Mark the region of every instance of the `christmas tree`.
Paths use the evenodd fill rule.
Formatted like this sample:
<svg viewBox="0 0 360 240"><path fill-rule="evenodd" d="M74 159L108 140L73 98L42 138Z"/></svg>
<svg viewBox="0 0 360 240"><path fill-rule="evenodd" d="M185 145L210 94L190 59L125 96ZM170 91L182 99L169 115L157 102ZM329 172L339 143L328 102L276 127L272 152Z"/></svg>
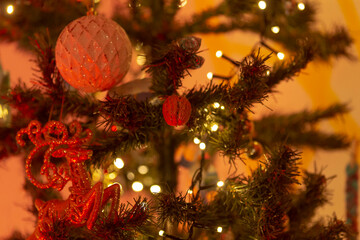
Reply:
<svg viewBox="0 0 360 240"><path fill-rule="evenodd" d="M348 112L347 105L339 103L323 109L287 114L274 114L253 120L253 108L258 104L263 104L279 83L296 77L313 60L328 61L335 57L352 57L348 50L352 41L344 27L336 27L332 31L322 32L314 27L315 9L312 3L288 0L247 1L225 0L184 20L176 17L187 0L129 0L125 6L115 8L113 21L97 13L97 2L68 0L60 1L33 0L17 2L17 14L1 16L2 40L17 41L24 49L35 49L38 74L33 86L29 87L20 83L8 91L8 75L2 75L2 93L6 106L11 108L11 116L1 123L1 156L5 157L20 150L25 152L26 188L34 199L33 213L38 216L35 229L30 237L15 233L10 239L191 239L350 239L356 235L344 222L334 216L328 222L312 221L317 208L328 202L327 183L329 179L320 172L302 172L299 167L301 156L295 149L302 146L325 149L341 149L349 146L349 139L345 135L325 133L314 127L317 122ZM200 86L184 87L183 81L204 64L201 34L227 33L234 31L246 31L255 33L260 37L246 57L233 59L231 53L216 52L217 56L234 67L231 73L208 73L208 83ZM217 178L211 160L220 153L229 164L229 177L220 182ZM190 166L197 168L185 193L178 191L179 167ZM130 66L133 51L140 53L136 59L144 66L137 70L131 69L133 80L121 84ZM119 196L129 191L141 191L144 187L149 192L127 203ZM191 162L183 153L177 161L179 151L190 146L197 146L196 162ZM248 175L236 170L239 164L249 164L255 160L258 165ZM59 195L66 183L70 184L70 195L64 198ZM276 48L287 49L286 55ZM5 5L8 11L12 13L10 5Z"/></svg>

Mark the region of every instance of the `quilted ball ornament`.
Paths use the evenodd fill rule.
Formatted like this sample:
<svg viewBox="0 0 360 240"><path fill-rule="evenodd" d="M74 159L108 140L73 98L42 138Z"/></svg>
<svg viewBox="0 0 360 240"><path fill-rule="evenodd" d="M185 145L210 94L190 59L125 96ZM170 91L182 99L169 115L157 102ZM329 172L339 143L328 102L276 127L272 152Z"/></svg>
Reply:
<svg viewBox="0 0 360 240"><path fill-rule="evenodd" d="M69 84L75 88L89 93L107 90L119 83L125 76L130 66L132 51L131 44L124 30L118 24L111 20L101 16L88 15L75 20L66 26L60 35L57 41L55 50L56 64L62 76Z"/></svg>
<svg viewBox="0 0 360 240"><path fill-rule="evenodd" d="M164 118L167 124L171 126L178 126L183 125L187 123L190 117L191 113L191 105L189 101L184 97L175 95L172 95L167 98L164 103L163 106L162 110Z"/></svg>

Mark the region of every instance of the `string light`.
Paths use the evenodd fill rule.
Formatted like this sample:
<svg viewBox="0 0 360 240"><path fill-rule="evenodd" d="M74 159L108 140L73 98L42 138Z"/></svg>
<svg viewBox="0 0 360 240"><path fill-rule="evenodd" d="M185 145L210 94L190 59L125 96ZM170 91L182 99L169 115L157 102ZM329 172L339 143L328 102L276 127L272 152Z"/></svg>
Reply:
<svg viewBox="0 0 360 240"><path fill-rule="evenodd" d="M202 142L199 144L199 148L202 150L205 150L206 148L206 144Z"/></svg>
<svg viewBox="0 0 360 240"><path fill-rule="evenodd" d="M132 180L134 180L135 176L136 175L132 172L128 172L127 174L127 178L131 181Z"/></svg>
<svg viewBox="0 0 360 240"><path fill-rule="evenodd" d="M101 180L101 173L100 169L97 169L93 171L92 176L92 180L95 182L97 182Z"/></svg>
<svg viewBox="0 0 360 240"><path fill-rule="evenodd" d="M221 106L220 109L223 110L225 109L225 106Z"/></svg>
<svg viewBox="0 0 360 240"><path fill-rule="evenodd" d="M5 118L5 116L2 105L0 105L0 118Z"/></svg>
<svg viewBox="0 0 360 240"><path fill-rule="evenodd" d="M278 26L273 26L272 28L271 26L271 31L275 34L279 33L280 29L280 27Z"/></svg>
<svg viewBox="0 0 360 240"><path fill-rule="evenodd" d="M193 192L190 188L187 192L189 194L193 194Z"/></svg>
<svg viewBox="0 0 360 240"><path fill-rule="evenodd" d="M206 108L204 108L204 112L208 112L208 109Z"/></svg>
<svg viewBox="0 0 360 240"><path fill-rule="evenodd" d="M161 191L161 187L158 185L152 185L150 188L150 192L154 194L160 193Z"/></svg>
<svg viewBox="0 0 360 240"><path fill-rule="evenodd" d="M219 49L216 53L216 57L219 58L221 58L223 54L224 53L220 50Z"/></svg>
<svg viewBox="0 0 360 240"><path fill-rule="evenodd" d="M166 233L162 230L160 230L158 234L160 235L158 236L164 236L164 233Z"/></svg>
<svg viewBox="0 0 360 240"><path fill-rule="evenodd" d="M221 233L223 229L222 228L220 225L217 229L217 232L220 233Z"/></svg>
<svg viewBox="0 0 360 240"><path fill-rule="evenodd" d="M270 70L267 70L266 73L267 76L271 75L270 74Z"/></svg>
<svg viewBox="0 0 360 240"><path fill-rule="evenodd" d="M143 42L137 42L136 46L135 44L135 49L136 51L140 51L141 50L143 46Z"/></svg>
<svg viewBox="0 0 360 240"><path fill-rule="evenodd" d="M14 11L14 6L10 4L10 5L7 6L6 11L8 14L12 14Z"/></svg>
<svg viewBox="0 0 360 240"><path fill-rule="evenodd" d="M145 186L149 186L153 184L153 178L151 176L147 176L143 178L143 182Z"/></svg>
<svg viewBox="0 0 360 240"><path fill-rule="evenodd" d="M133 181L132 187L133 191L138 192L142 191L143 189L143 184L141 182L137 181L135 181L134 183Z"/></svg>
<svg viewBox="0 0 360 240"><path fill-rule="evenodd" d="M199 138L195 137L193 140L194 143L196 144L200 144L200 142L201 142Z"/></svg>
<svg viewBox="0 0 360 240"><path fill-rule="evenodd" d="M219 108L220 106L221 105L217 102L216 102L213 104L214 108Z"/></svg>
<svg viewBox="0 0 360 240"><path fill-rule="evenodd" d="M120 158L116 158L114 162L114 164L118 169L122 169L124 167L124 163L122 159Z"/></svg>
<svg viewBox="0 0 360 240"><path fill-rule="evenodd" d="M115 175L117 174L113 172L108 175L109 179L113 180L114 179L115 179L117 175Z"/></svg>
<svg viewBox="0 0 360 240"><path fill-rule="evenodd" d="M299 4L298 2L298 6L297 4L299 10L302 11L305 9L305 4L301 2Z"/></svg>
<svg viewBox="0 0 360 240"><path fill-rule="evenodd" d="M144 165L140 165L138 168L138 172L143 175L147 173L148 173L149 169L148 167Z"/></svg>
<svg viewBox="0 0 360 240"><path fill-rule="evenodd" d="M215 132L216 131L217 131L219 126L217 124L213 124L211 127L211 131Z"/></svg>
<svg viewBox="0 0 360 240"><path fill-rule="evenodd" d="M184 7L187 3L187 0L180 0L180 2L178 6L180 8Z"/></svg>
<svg viewBox="0 0 360 240"><path fill-rule="evenodd" d="M212 72L208 72L207 75L208 80L212 80L213 78L213 73Z"/></svg>
<svg viewBox="0 0 360 240"><path fill-rule="evenodd" d="M266 2L264 1L259 1L258 4L259 8L262 10L266 9Z"/></svg>
<svg viewBox="0 0 360 240"><path fill-rule="evenodd" d="M146 57L143 55L138 55L136 59L137 64L140 66L144 65L146 62Z"/></svg>
<svg viewBox="0 0 360 240"><path fill-rule="evenodd" d="M220 187L224 186L224 182L222 181L218 181L217 184L218 187Z"/></svg>
<svg viewBox="0 0 360 240"><path fill-rule="evenodd" d="M279 60L283 60L285 58L285 54L281 52L279 52L278 51L277 56Z"/></svg>

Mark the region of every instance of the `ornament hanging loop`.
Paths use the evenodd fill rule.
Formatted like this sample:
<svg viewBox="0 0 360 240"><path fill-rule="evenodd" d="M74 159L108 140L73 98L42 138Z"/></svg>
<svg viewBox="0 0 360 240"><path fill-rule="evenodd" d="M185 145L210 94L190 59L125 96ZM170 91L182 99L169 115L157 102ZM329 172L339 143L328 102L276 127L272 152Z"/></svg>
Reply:
<svg viewBox="0 0 360 240"><path fill-rule="evenodd" d="M97 13L94 7L89 7L87 12L87 16L96 16L97 14Z"/></svg>
<svg viewBox="0 0 360 240"><path fill-rule="evenodd" d="M96 17L97 13L95 9L95 0L91 0L89 1L85 1L85 3L87 7L87 16L91 15L93 16L95 15Z"/></svg>

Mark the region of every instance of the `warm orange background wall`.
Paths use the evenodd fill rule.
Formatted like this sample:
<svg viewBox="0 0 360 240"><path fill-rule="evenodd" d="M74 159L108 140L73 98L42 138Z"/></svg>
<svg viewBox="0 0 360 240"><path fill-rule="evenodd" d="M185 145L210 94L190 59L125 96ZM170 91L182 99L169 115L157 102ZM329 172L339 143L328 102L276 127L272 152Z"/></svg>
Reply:
<svg viewBox="0 0 360 240"><path fill-rule="evenodd" d="M360 63L356 61L350 61L346 59L339 59L326 63L316 62L311 64L303 73L293 81L281 84L277 89L279 93L271 97L266 104L270 109L280 112L292 112L307 108L314 108L324 106L339 101L350 103L352 109L351 113L338 119L322 123L319 128L329 131L341 132L360 137ZM7 236L15 229L25 232L32 232L34 219L26 212L26 208L31 204L29 197L21 190L24 176L23 167L18 157L14 157L0 164L0 239ZM236 59L240 59L247 54L258 40L258 35L238 32L225 35L209 35L201 36L203 40L202 49L209 49L202 54L206 60L203 68L192 72L192 79L188 78L185 85L190 86L194 84L200 85L206 82L206 72L211 71L217 73L227 73L230 69L230 65L223 61L215 58L215 53L219 48L228 55ZM312 170L315 165L328 176L338 175L328 186L333 195L332 204L320 210L318 215L330 215L335 211L340 218L345 218L345 167L350 159L350 150L328 152L322 151L312 151L308 149L302 149L304 158L304 168ZM356 57L360 57L360 0L316 0L319 10L317 27L330 30L334 24L346 25L355 42L351 50ZM17 49L15 44L0 44L0 57L3 67L10 72L13 85L20 78L26 82L30 79L32 73L31 69L33 65L29 62L32 56ZM188 4L182 9L181 15L185 16L192 12L198 11L219 2L215 0L188 0ZM109 15L112 3L120 1L103 0L99 11ZM269 113L269 109L262 106L257 106L256 114L264 114ZM226 171L219 170L218 174L221 178L226 175Z"/></svg>

